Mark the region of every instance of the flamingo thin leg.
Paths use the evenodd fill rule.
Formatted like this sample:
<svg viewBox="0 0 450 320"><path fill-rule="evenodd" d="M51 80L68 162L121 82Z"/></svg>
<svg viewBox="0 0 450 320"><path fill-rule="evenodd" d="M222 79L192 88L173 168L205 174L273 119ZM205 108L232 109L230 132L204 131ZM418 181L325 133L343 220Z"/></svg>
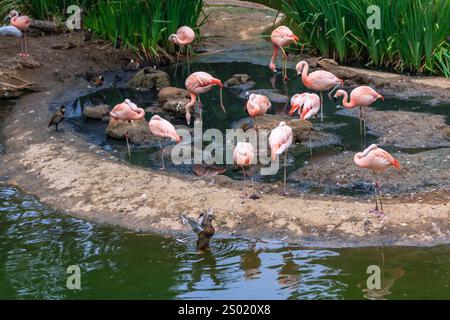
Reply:
<svg viewBox="0 0 450 320"><path fill-rule="evenodd" d="M165 170L165 166L164 159L163 148L162 143L163 142L159 141L161 154L162 163L162 167L161 170Z"/></svg>
<svg viewBox="0 0 450 320"><path fill-rule="evenodd" d="M285 151L284 166L284 178L283 189L283 193L286 194L286 184L287 168L287 150Z"/></svg>
<svg viewBox="0 0 450 320"><path fill-rule="evenodd" d="M320 101L321 105L320 103L321 117L321 123L323 123L323 95L321 91L320 94Z"/></svg>
<svg viewBox="0 0 450 320"><path fill-rule="evenodd" d="M126 142L127 144L128 154L131 159L130 145L129 144L128 133L129 132L125 133Z"/></svg>

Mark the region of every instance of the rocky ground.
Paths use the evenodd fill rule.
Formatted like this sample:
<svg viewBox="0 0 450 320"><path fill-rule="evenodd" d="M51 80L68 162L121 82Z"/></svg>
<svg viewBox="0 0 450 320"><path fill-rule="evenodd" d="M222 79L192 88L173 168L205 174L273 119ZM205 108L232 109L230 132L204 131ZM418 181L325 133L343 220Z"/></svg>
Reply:
<svg viewBox="0 0 450 320"><path fill-rule="evenodd" d="M32 87L33 92L21 96L1 121L1 133L4 150L0 158L0 181L17 187L36 196L43 202L64 212L94 220L141 230L156 230L164 232L177 232L187 230L180 220L180 214L185 211L193 215L209 207L214 208L218 233L225 233L277 238L309 244L319 244L328 246L363 245L428 244L449 243L450 236L448 192L444 190L426 190L422 193L407 194L396 197L389 196L385 199L387 218L384 223L368 214L374 203L370 200L350 197L293 194L288 197L278 195L279 188L272 185L256 184L260 199L241 198L243 184L222 176L200 178L139 168L123 163L95 145L87 143L83 136L66 124L64 133L47 130L48 120L61 101L66 101L93 90L83 76L88 72L96 73L123 68L133 55L125 50L114 50L108 44L100 42L82 43L80 34L72 33L30 39L30 48L33 58L39 65L26 67L25 62L9 60L17 54L14 40L8 39L0 41L0 61L9 62L1 66L28 83L36 83ZM209 6L211 14L209 23L202 32L216 35L215 39L226 38L218 45L226 48L231 40L236 46L246 42L245 33L251 23L264 20L264 24L253 30L251 38L260 43L264 39L252 37L271 24L275 15L273 10L252 11L227 9L231 18L238 24L232 24L240 36L239 42L230 38L230 30L219 17L226 17L225 13ZM415 162L417 166L405 171L405 175L426 174L427 170L447 170L447 163L430 164L425 157L419 160L412 155L399 156L401 163ZM336 178L342 171L342 165L334 174L324 171L311 180L337 179L332 183L348 183L353 171L345 171L343 180ZM385 183L393 188L402 188L394 176ZM234 51L229 54L230 59L238 55L244 57L253 55L248 51L238 53ZM364 173L358 172L358 180L371 179ZM443 177L430 177L442 186ZM324 163L323 168L334 168L330 163ZM51 49L56 44L67 49ZM79 44L69 47L68 42ZM302 180L306 175L299 173ZM203 59L207 54L197 58Z"/></svg>

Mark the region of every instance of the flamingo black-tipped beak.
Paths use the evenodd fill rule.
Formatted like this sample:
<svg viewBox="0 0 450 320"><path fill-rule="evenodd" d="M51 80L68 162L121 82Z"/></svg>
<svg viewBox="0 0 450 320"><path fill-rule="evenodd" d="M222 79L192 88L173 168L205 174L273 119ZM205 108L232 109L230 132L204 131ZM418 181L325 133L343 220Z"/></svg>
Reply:
<svg viewBox="0 0 450 320"><path fill-rule="evenodd" d="M333 96L333 99L336 103L337 101L337 97L335 96Z"/></svg>
<svg viewBox="0 0 450 320"><path fill-rule="evenodd" d="M11 18L8 14L3 20L4 23L9 23L11 19Z"/></svg>

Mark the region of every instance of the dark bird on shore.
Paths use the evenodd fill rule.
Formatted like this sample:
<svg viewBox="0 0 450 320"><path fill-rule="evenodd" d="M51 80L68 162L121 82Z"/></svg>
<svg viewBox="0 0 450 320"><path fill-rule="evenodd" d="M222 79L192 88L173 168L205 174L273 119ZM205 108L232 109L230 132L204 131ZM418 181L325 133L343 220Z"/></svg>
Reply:
<svg viewBox="0 0 450 320"><path fill-rule="evenodd" d="M88 29L83 31L84 37L84 42L87 42L91 40L92 38L93 33L91 29Z"/></svg>
<svg viewBox="0 0 450 320"><path fill-rule="evenodd" d="M214 215L212 209L209 209L206 213L202 212L199 217L198 221L188 217L184 214L182 214L182 220L183 224L189 224L193 231L198 235L197 246L197 250L202 251L209 248L210 240L213 236L216 231L212 225L212 220L214 219Z"/></svg>
<svg viewBox="0 0 450 320"><path fill-rule="evenodd" d="M50 126L55 125L55 130L59 132L58 125L63 121L65 112L65 106L63 105L59 107L61 108L53 114L48 126L48 127L52 127Z"/></svg>
<svg viewBox="0 0 450 320"><path fill-rule="evenodd" d="M131 59L125 68L125 71L134 71L138 70L141 64L141 60L137 58L135 59Z"/></svg>
<svg viewBox="0 0 450 320"><path fill-rule="evenodd" d="M103 85L104 81L104 76L102 75L98 75L87 73L86 75L86 79L93 85L97 87L99 87Z"/></svg>

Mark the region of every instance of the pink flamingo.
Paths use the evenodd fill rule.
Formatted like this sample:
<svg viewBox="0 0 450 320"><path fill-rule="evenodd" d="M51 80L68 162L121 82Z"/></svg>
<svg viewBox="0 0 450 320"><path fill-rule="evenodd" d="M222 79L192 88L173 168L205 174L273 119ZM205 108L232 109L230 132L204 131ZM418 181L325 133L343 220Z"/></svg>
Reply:
<svg viewBox="0 0 450 320"><path fill-rule="evenodd" d="M284 182L283 193L286 194L286 172L287 154L288 148L292 145L293 139L293 135L292 128L288 126L284 121L279 123L279 126L272 130L269 137L269 145L271 149L271 154L272 160L276 160L277 156L285 152L284 165Z"/></svg>
<svg viewBox="0 0 450 320"><path fill-rule="evenodd" d="M318 95L314 94L306 93L298 94L294 95L291 99L291 103L292 107L288 115L293 115L297 109L299 113L302 120L306 120L312 117L317 115L320 110L320 99ZM309 143L310 155L312 155L312 147L310 133L309 135Z"/></svg>
<svg viewBox="0 0 450 320"><path fill-rule="evenodd" d="M367 86L360 86L352 90L350 94L350 101L348 101L348 95L346 91L342 90L337 91L334 98L336 102L337 98L342 96L344 97L343 102L343 107L348 108L360 107L360 130L362 130L361 121L364 125L364 129L363 131L365 135L365 118L363 114L363 110L362 107L366 107L372 105L376 100L380 99L384 101L384 97L373 89Z"/></svg>
<svg viewBox="0 0 450 320"><path fill-rule="evenodd" d="M220 105L224 113L226 112L222 100L222 82L218 79L214 78L209 74L205 72L200 72L193 73L186 79L185 84L187 90L189 91L191 100L185 107L186 109L186 119L188 124L190 124L191 115L190 112L190 108L195 105L197 97L199 97L200 119L202 122L202 106L199 94L205 93L211 90L214 85L218 85L220 88Z"/></svg>
<svg viewBox="0 0 450 320"><path fill-rule="evenodd" d="M384 171L391 166L400 171L400 164L394 157L384 150L380 148L375 144L372 144L362 152L357 153L354 157L354 161L356 165L362 168L368 169L373 171L375 179L375 194L376 206L374 212L379 215L384 216L383 209L382 199L381 184L381 179L377 179L377 174ZM378 199L377 188L379 192L379 199L381 211L378 211L378 206L377 197Z"/></svg>
<svg viewBox="0 0 450 320"><path fill-rule="evenodd" d="M181 141L181 137L177 133L175 127L168 121L164 119L157 115L154 115L149 122L148 126L152 134L160 138L167 138L175 140L177 144ZM162 166L161 170L165 170L164 159L163 148L160 140L160 145L162 161Z"/></svg>
<svg viewBox="0 0 450 320"><path fill-rule="evenodd" d="M127 121L134 125L133 120L139 120L145 117L145 110L141 108L138 108L136 104L132 103L129 99L125 99L125 101L115 106L110 113L110 115L113 121L116 122L120 120L123 121ZM128 136L128 132L126 132L125 135L128 151L129 156L131 157L131 155Z"/></svg>
<svg viewBox="0 0 450 320"><path fill-rule="evenodd" d="M234 163L240 166L242 170L243 174L244 184L245 186L245 179L246 173L245 168L251 166L252 163L253 165L253 161L255 158L255 151L253 145L247 142L238 142L234 149L233 154L233 159ZM253 176L251 176L252 186L253 188Z"/></svg>
<svg viewBox="0 0 450 320"><path fill-rule="evenodd" d="M178 61L182 46L189 46L186 50L186 54L188 65L188 73L190 73L189 66L189 47L191 43L195 40L195 33L193 29L187 26L182 26L177 30L175 34L171 34L168 38L170 42L174 43L180 46L177 56L177 60L176 67L177 69L178 63ZM175 75L176 73L176 69L175 70Z"/></svg>
<svg viewBox="0 0 450 320"><path fill-rule="evenodd" d="M266 96L258 94L253 94L255 93L249 94L247 91L246 96L248 100L246 104L245 109L249 116L252 117L254 122L255 128L257 128L256 123L256 117L262 117L268 110L271 106L271 102L270 101Z"/></svg>
<svg viewBox="0 0 450 320"><path fill-rule="evenodd" d="M278 50L281 49L282 53L283 65L283 78L286 82L288 80L287 73L287 56L284 47L289 46L293 41L296 45L299 39L288 27L284 26L280 26L272 31L271 36L271 40L273 47L274 51L269 66L273 73L277 72L275 64L275 60L278 54Z"/></svg>
<svg viewBox="0 0 450 320"><path fill-rule="evenodd" d="M30 18L27 16L20 16L18 11L14 10L12 10L9 14L4 20L7 21L9 20L11 25L23 32L23 45L21 42L21 51L20 56L29 56L28 54L26 37L26 33L31 23Z"/></svg>
<svg viewBox="0 0 450 320"><path fill-rule="evenodd" d="M323 99L322 92L332 89L329 95L331 99L330 95L338 86L343 85L343 80L337 77L331 73L323 70L314 71L308 75L309 66L306 61L300 61L296 66L297 74L301 76L303 84L308 88L312 90L319 91L321 100L321 122L323 122Z"/></svg>

